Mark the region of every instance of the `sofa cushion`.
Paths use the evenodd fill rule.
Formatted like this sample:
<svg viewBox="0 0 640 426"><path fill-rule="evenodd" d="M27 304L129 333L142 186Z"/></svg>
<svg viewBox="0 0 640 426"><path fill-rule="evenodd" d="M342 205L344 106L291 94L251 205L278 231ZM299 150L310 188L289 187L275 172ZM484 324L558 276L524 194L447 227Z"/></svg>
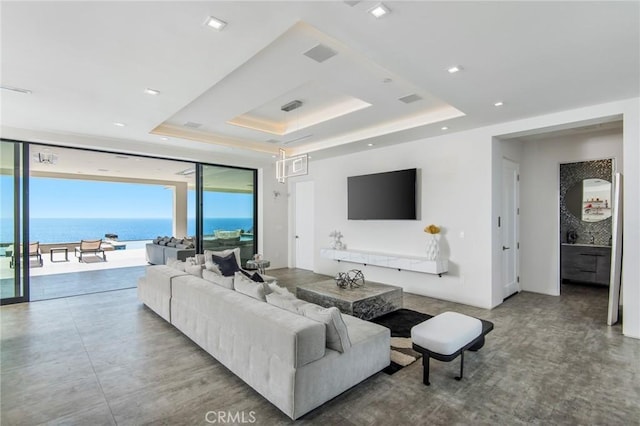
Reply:
<svg viewBox="0 0 640 426"><path fill-rule="evenodd" d="M235 272L234 283L235 290L246 295L258 300L266 301L264 286L262 283L257 283L249 279L239 272Z"/></svg>
<svg viewBox="0 0 640 426"><path fill-rule="evenodd" d="M339 352L344 352L352 346L348 335L348 331L346 325L343 320L340 312L337 307L324 308L311 303L306 303L298 309L301 314L308 318L324 323L326 327L326 346L331 349L335 350Z"/></svg>
<svg viewBox="0 0 640 426"><path fill-rule="evenodd" d="M236 260L235 254L232 253L224 257L221 257L214 254L212 257L213 262L217 264L219 268L223 275L228 277L233 275L240 270L240 268Z"/></svg>
<svg viewBox="0 0 640 426"><path fill-rule="evenodd" d="M264 359L273 367L277 365L286 369L297 368L321 359L325 354L325 329L324 325L252 298L238 292L216 286L190 275L175 278L171 304L172 308L172 323L229 368L237 373L250 371L249 356L253 354L252 348L256 348L256 353L266 353ZM269 374L267 369L256 374Z"/></svg>
<svg viewBox="0 0 640 426"><path fill-rule="evenodd" d="M226 277L219 273L210 270L204 269L202 272L202 278L205 280L215 284L219 286L230 290L234 290L234 276Z"/></svg>

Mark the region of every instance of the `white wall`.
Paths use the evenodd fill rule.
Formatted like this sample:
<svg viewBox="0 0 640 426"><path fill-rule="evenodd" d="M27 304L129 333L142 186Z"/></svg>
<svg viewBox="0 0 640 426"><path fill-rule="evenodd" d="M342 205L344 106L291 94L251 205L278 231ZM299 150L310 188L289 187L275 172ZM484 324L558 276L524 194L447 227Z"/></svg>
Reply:
<svg viewBox="0 0 640 426"><path fill-rule="evenodd" d="M623 172L622 142L623 136L620 130L610 130L586 134L542 139L524 140L521 167L521 263L520 277L523 290L553 295L559 295L559 164L609 158L614 158L614 172Z"/></svg>
<svg viewBox="0 0 640 426"><path fill-rule="evenodd" d="M361 269L368 280L398 285L410 292L487 308L491 307L490 272L490 252L481 248L490 239L490 231L486 225L489 219L490 193L490 150L487 141L483 142L472 136L475 132L463 132L439 138L428 139L341 157L310 162L310 175L303 179L313 179L315 183L315 258L316 272L330 275L349 269ZM408 168L419 168L419 194L420 216L418 221L347 221L347 176L396 170ZM442 276L423 274L369 266L340 263L320 258L320 248L327 247L331 230L338 229L344 234L343 241L348 248L424 257L427 241L423 228L432 222L443 227L442 252L449 255L450 272Z"/></svg>
<svg viewBox="0 0 640 426"><path fill-rule="evenodd" d="M288 186L277 182L275 178L275 162L259 169L259 212L258 216L259 242L258 252L271 262L271 268L286 268L288 264L288 246L289 240L288 225L288 201L289 197Z"/></svg>

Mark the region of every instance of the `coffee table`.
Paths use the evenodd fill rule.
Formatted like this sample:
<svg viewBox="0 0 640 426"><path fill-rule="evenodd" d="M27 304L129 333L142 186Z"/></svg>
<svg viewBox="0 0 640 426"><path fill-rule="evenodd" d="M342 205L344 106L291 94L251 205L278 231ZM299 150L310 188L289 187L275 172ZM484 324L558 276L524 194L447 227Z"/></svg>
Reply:
<svg viewBox="0 0 640 426"><path fill-rule="evenodd" d="M298 285L296 292L297 298L325 307L337 307L342 313L347 314L363 319L368 320L399 309L403 307L403 291L401 287L371 282L366 282L365 287L340 289L334 280L325 280L320 282Z"/></svg>

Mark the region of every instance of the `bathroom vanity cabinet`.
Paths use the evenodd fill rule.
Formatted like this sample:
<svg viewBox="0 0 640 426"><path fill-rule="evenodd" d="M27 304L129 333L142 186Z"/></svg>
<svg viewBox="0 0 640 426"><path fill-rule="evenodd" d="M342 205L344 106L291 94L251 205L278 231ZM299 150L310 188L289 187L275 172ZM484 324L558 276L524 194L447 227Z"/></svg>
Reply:
<svg viewBox="0 0 640 426"><path fill-rule="evenodd" d="M611 261L611 247L589 244L567 244L563 243L561 246L561 276L562 280L577 281L604 285L608 286L610 281Z"/></svg>

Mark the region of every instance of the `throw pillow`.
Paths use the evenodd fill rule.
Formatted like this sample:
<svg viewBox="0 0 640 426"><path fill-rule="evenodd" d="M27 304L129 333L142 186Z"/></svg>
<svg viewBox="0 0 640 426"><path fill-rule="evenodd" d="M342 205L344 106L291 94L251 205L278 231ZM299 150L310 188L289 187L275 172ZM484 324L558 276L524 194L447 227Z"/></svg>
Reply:
<svg viewBox="0 0 640 426"><path fill-rule="evenodd" d="M294 294L292 293L287 289L278 285L276 281L273 281L267 284L267 285L271 291L272 292L284 297L291 298L296 298Z"/></svg>
<svg viewBox="0 0 640 426"><path fill-rule="evenodd" d="M211 255L215 255L221 257L225 257L232 253L235 255L237 264L241 266L240 250L239 246L233 249L229 249L221 251L206 250L205 249L204 254L207 259L211 259Z"/></svg>
<svg viewBox="0 0 640 426"><path fill-rule="evenodd" d="M293 297L289 297L273 292L266 295L266 300L268 303L280 308L294 313L299 314L299 308L307 302L305 302L300 300Z"/></svg>
<svg viewBox="0 0 640 426"><path fill-rule="evenodd" d="M261 283L256 283L249 279L239 272L235 272L234 285L236 291L251 297L258 300L265 301L266 303L266 299L264 291L264 287Z"/></svg>
<svg viewBox="0 0 640 426"><path fill-rule="evenodd" d="M308 303L299 308L302 315L313 320L324 323L326 327L326 347L342 353L351 348L351 343L348 335L348 331L340 312L337 307L323 308L312 303Z"/></svg>
<svg viewBox="0 0 640 426"><path fill-rule="evenodd" d="M240 270L240 268L236 260L235 254L231 253L225 257L221 257L216 255L212 255L212 261L217 264L219 268L222 273L222 275L228 277L233 275Z"/></svg>
<svg viewBox="0 0 640 426"><path fill-rule="evenodd" d="M214 272L218 274L222 275L222 274L217 264L215 263L211 260L207 260L206 262L205 260L205 269L209 271Z"/></svg>
<svg viewBox="0 0 640 426"><path fill-rule="evenodd" d="M172 267L170 268L176 269L180 271L185 272L185 262L183 262L177 259L173 259L169 258L168 260L167 258L167 266Z"/></svg>
<svg viewBox="0 0 640 426"><path fill-rule="evenodd" d="M201 265L195 265L185 264L185 272L186 272L197 277L202 278L203 276L203 269Z"/></svg>
<svg viewBox="0 0 640 426"><path fill-rule="evenodd" d="M241 268L239 272L240 272L248 278L255 282L265 283L263 282L265 282L261 275L256 272L252 274L242 269ZM272 291L266 288L265 289L268 293Z"/></svg>
<svg viewBox="0 0 640 426"><path fill-rule="evenodd" d="M202 278L205 280L227 289L234 290L234 276L226 277L219 273L214 272L206 269L202 270Z"/></svg>

